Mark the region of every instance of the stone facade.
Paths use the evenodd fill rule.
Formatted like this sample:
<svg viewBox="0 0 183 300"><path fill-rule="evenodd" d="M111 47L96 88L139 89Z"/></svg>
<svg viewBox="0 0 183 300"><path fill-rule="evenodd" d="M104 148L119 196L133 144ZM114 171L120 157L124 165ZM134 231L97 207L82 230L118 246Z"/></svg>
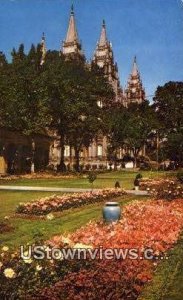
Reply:
<svg viewBox="0 0 183 300"><path fill-rule="evenodd" d="M46 135L38 135L34 136L34 143L32 137L24 135L17 131L12 131L6 128L0 128L0 174L30 172L34 162L35 171L45 169L49 162L49 155L50 145L52 140L53 139ZM34 161L32 160L34 155ZM32 146L34 145L34 149Z"/></svg>

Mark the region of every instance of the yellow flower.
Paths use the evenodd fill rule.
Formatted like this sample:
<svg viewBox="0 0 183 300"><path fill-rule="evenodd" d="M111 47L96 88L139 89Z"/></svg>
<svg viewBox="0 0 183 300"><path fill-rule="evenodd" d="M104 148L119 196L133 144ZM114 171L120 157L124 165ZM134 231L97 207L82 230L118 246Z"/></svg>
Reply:
<svg viewBox="0 0 183 300"><path fill-rule="evenodd" d="M8 246L4 246L2 249L2 251L6 252L7 250L8 252L9 248Z"/></svg>
<svg viewBox="0 0 183 300"><path fill-rule="evenodd" d="M27 264L31 264L32 263L32 259L24 259L24 262Z"/></svg>
<svg viewBox="0 0 183 300"><path fill-rule="evenodd" d="M53 220L54 219L54 215L51 213L46 216L47 220Z"/></svg>
<svg viewBox="0 0 183 300"><path fill-rule="evenodd" d="M37 272L38 271L42 270L42 266L38 265L36 267Z"/></svg>
<svg viewBox="0 0 183 300"><path fill-rule="evenodd" d="M76 249L91 249L94 248L90 245L86 245L81 243L76 243L73 248Z"/></svg>
<svg viewBox="0 0 183 300"><path fill-rule="evenodd" d="M13 269L11 268L7 268L4 270L4 274L6 278L15 278L16 275Z"/></svg>

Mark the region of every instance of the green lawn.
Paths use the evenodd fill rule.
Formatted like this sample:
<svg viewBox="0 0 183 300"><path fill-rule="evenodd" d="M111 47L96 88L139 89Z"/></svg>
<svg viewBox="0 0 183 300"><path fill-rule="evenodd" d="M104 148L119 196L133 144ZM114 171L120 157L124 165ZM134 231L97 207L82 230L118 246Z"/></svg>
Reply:
<svg viewBox="0 0 183 300"><path fill-rule="evenodd" d="M161 262L157 269L152 282L146 286L142 294L137 300L182 300L183 298L183 234L174 249L169 252L169 259L165 261Z"/></svg>
<svg viewBox="0 0 183 300"><path fill-rule="evenodd" d="M21 179L8 181L4 180L0 180L0 185L5 185L32 186L58 187L84 188L89 188L90 186L89 182L88 182L87 178L75 177L77 178L70 178L61 179L57 178L45 179ZM125 170L127 171L116 171L100 174L98 176L95 182L94 181L94 186L95 188L99 188L114 187L115 182L118 180L120 183L121 187L128 189L134 188L133 187L133 182L135 178L135 177L139 172L129 171ZM140 172L143 176L143 177L156 178L160 178L168 176L170 176L175 173L171 172L157 172L144 171Z"/></svg>
<svg viewBox="0 0 183 300"><path fill-rule="evenodd" d="M9 223L14 227L14 231L4 234L0 234L0 245L7 245L12 248L17 247L21 244L32 243L36 235L41 235L44 240L49 238L55 234L59 234L75 230L91 220L97 219L101 219L101 209L103 204L90 205L82 207L77 209L73 209L55 214L55 219L51 220L41 219L38 217L33 219L18 217L15 213L16 206L20 202L26 202L30 200L35 200L41 197L46 196L53 194L54 193L32 192L26 192L0 191L0 220L3 220L6 215L10 217ZM122 204L126 204L130 201L138 198L134 196L126 196L118 199ZM141 197L137 199L144 199Z"/></svg>

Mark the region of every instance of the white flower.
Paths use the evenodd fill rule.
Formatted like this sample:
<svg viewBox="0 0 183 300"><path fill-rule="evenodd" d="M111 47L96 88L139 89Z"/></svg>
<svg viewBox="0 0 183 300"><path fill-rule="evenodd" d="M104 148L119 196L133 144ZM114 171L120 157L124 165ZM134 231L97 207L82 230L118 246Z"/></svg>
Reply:
<svg viewBox="0 0 183 300"><path fill-rule="evenodd" d="M6 252L7 250L8 252L9 248L8 246L4 246L2 249L2 251Z"/></svg>
<svg viewBox="0 0 183 300"><path fill-rule="evenodd" d="M13 269L11 268L7 268L4 270L4 274L6 278L14 278L16 275Z"/></svg>

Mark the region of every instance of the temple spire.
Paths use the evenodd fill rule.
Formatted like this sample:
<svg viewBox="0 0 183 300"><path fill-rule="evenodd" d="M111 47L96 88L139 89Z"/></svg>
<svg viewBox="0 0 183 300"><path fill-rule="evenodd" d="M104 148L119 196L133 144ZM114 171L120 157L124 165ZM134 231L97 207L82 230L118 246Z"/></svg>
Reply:
<svg viewBox="0 0 183 300"><path fill-rule="evenodd" d="M66 38L62 45L62 51L66 58L67 59L85 59L82 49L81 44L79 40L76 26L74 10L73 5L71 6L71 10L68 28Z"/></svg>
<svg viewBox="0 0 183 300"><path fill-rule="evenodd" d="M107 38L106 29L105 20L103 20L101 33L99 41L99 46L105 46L107 43Z"/></svg>
<svg viewBox="0 0 183 300"><path fill-rule="evenodd" d="M65 42L66 43L78 42L78 36L77 32L75 19L74 14L74 8L72 4L71 9L69 24L68 29Z"/></svg>
<svg viewBox="0 0 183 300"><path fill-rule="evenodd" d="M112 47L112 45L108 39L107 40L106 26L105 22L103 19L102 26L102 27L99 39L95 50L93 59L93 63L103 70L104 75L108 80L108 81L111 85L115 94L115 98L114 101L120 103L122 102L122 90L120 86L120 84L118 70L117 64L115 63L114 58Z"/></svg>
<svg viewBox="0 0 183 300"><path fill-rule="evenodd" d="M144 88L142 84L142 80L141 80L139 71L138 70L136 55L134 58L132 70L128 81L127 87L125 90L125 94L127 105L131 103L138 103L138 104L142 103L145 99L145 92Z"/></svg>
<svg viewBox="0 0 183 300"><path fill-rule="evenodd" d="M47 52L46 48L46 44L45 35L43 31L41 42L41 49L42 55L40 65L43 65L45 61L46 53Z"/></svg>
<svg viewBox="0 0 183 300"><path fill-rule="evenodd" d="M137 76L138 75L138 71L137 62L136 56L135 55L132 69L132 76Z"/></svg>

